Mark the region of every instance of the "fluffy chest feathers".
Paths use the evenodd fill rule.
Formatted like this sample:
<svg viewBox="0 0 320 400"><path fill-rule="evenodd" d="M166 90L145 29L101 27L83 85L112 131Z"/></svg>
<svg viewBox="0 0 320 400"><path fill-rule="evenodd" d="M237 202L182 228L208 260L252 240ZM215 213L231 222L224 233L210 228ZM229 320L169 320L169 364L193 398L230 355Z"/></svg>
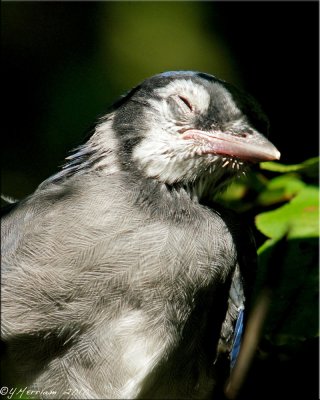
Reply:
<svg viewBox="0 0 320 400"><path fill-rule="evenodd" d="M2 261L6 272L3 277L3 311L2 326L5 339L23 334L33 338L35 334L65 343L62 347L66 352L71 343L73 350L57 360L48 342L50 357L54 357L52 368L43 372L39 366L38 385L57 376L67 378L66 388L74 378L70 372L64 377L63 370L71 362L83 390L105 397L132 397L141 392L150 393L149 384L162 395L169 388L163 380L183 367L190 375L190 388L181 389L185 385L181 377L176 377L172 390L180 394L185 390L193 391L198 382L200 370L209 366L209 361L216 350L204 342L209 331L214 344L221 326L221 307L215 306L215 298L222 293L218 287L228 280L236 263L237 255L229 229L219 215L191 200L184 190L173 192L160 185L152 186L143 193L140 184L129 182L129 175L87 178L87 192L85 197L78 180L54 190L51 186L37 193L3 222L3 230L7 234L5 242L6 254ZM204 364L195 367L191 361L198 351L203 352ZM157 371L164 359L168 361L167 368L159 381ZM24 374L28 374L32 358L25 365ZM42 213L34 212L38 203L42 204ZM16 299L14 303L9 298L14 287ZM197 336L189 336L196 326ZM212 381L207 377L205 388ZM88 388L94 379L94 388ZM207 319L212 313L216 318ZM150 384L154 381L157 390ZM11 320L20 322L12 325ZM177 350L180 356L173 356ZM70 204L74 205L70 213Z"/></svg>
<svg viewBox="0 0 320 400"><path fill-rule="evenodd" d="M75 179L58 188L53 185L37 193L10 216L3 221L3 233L8 232L4 247L6 251L5 260L14 254L14 262L19 266L19 258L33 266L32 271L61 274L61 270L69 275L75 274L80 277L89 272L94 280L95 272L104 274L106 280L121 274L130 276L130 284L134 282L142 287L153 278L163 280L170 279L174 282L181 273L185 273L190 281L204 286L209 284L215 273L222 274L224 268L235 264L236 255L233 240L226 224L218 214L194 201L189 196L183 189L173 191L162 185L155 185L146 181L144 189L139 182L131 181L130 175L125 173L117 176L86 176L86 194L82 191L81 180ZM37 205L41 204L42 211L36 213ZM49 272L46 265L52 265ZM125 275L121 284L125 285ZM29 240L31 234L34 240Z"/></svg>

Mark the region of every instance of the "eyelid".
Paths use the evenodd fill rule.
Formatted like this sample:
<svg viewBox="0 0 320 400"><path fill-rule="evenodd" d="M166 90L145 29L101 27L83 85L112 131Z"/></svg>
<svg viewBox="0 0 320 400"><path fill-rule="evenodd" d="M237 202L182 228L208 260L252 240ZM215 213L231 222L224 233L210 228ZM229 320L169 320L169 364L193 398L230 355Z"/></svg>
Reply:
<svg viewBox="0 0 320 400"><path fill-rule="evenodd" d="M193 111L193 108L190 102L185 97L178 95L178 98L191 110L189 111Z"/></svg>

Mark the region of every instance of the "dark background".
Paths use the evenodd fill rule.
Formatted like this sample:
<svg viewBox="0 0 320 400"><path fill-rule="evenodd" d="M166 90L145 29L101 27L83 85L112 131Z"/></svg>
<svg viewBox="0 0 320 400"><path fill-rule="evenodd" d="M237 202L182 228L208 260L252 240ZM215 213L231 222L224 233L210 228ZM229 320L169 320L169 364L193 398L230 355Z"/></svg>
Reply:
<svg viewBox="0 0 320 400"><path fill-rule="evenodd" d="M297 2L278 2L2 2L2 57L3 61L2 86L2 139L2 193L20 198L29 193L46 177L56 171L68 151L79 143L90 126L119 95L146 77L165 70L190 69L208 72L229 81L253 94L261 104L271 120L270 140L281 150L283 163L297 163L318 154L318 3L305 1Z"/></svg>
<svg viewBox="0 0 320 400"><path fill-rule="evenodd" d="M20 198L30 194L41 181L57 170L69 150L81 142L90 126L118 96L148 76L167 70L197 70L210 73L241 87L255 96L269 117L271 122L270 139L282 153L281 163L299 163L308 158L317 156L319 151L318 139L319 37L318 30L319 2L273 2L8 2L2 3L2 58L3 62L2 85L2 194ZM269 353L266 361L261 357L255 361L241 399L316 399L318 391L318 344L313 340L295 354L294 360Z"/></svg>

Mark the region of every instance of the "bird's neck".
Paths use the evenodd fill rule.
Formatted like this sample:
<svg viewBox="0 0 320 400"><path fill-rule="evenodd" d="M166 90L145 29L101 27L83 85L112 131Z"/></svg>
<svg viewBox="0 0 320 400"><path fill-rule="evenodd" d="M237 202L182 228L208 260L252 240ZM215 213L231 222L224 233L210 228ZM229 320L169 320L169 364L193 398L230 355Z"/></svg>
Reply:
<svg viewBox="0 0 320 400"><path fill-rule="evenodd" d="M66 158L66 162L63 166L61 170L49 178L39 186L41 187L49 183L58 183L75 175L78 175L96 171L105 175L110 175L119 171L120 167L117 156L117 146L118 142L112 129L112 123L113 117L111 114L108 118L97 126L93 134L88 141L73 150L71 154Z"/></svg>
<svg viewBox="0 0 320 400"><path fill-rule="evenodd" d="M148 217L169 220L173 222L181 222L190 223L202 215L201 211L202 207L212 203L214 195L211 195L210 186L204 186L205 182L202 181L199 185L171 184L162 183L152 178L146 178L139 174L127 173L123 175L121 185L130 191L130 197L135 205Z"/></svg>

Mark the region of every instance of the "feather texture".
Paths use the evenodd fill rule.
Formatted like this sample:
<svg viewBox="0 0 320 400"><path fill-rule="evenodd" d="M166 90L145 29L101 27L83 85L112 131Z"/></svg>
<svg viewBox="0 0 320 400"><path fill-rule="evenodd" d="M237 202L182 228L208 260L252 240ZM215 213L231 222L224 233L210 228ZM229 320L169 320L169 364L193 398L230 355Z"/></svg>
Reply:
<svg viewBox="0 0 320 400"><path fill-rule="evenodd" d="M31 389L40 391L40 397L51 398L44 390L61 399L142 398L209 398L224 382L220 375L230 371L222 368L219 360L236 361L242 329L243 313L255 262L255 249L250 237L235 215L208 201L232 177L246 170L246 162L237 159L234 149L254 159L258 157L278 157L277 149L252 127L243 113L243 103L225 83L209 75L190 72L176 72L156 76L142 83L117 102L97 125L90 139L71 154L62 170L42 183L32 195L6 209L3 214L1 230L2 262L1 327L14 382L25 383ZM212 151L220 146L222 134L224 152L232 142L232 154L220 154ZM223 126L228 133L220 133Z"/></svg>

